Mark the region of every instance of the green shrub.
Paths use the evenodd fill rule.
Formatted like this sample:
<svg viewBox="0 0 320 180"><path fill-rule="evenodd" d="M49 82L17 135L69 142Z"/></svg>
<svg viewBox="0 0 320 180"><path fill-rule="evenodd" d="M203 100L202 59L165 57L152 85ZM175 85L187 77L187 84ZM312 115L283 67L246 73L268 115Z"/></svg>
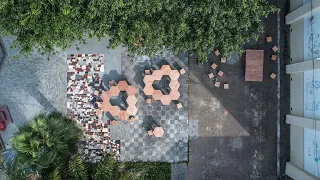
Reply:
<svg viewBox="0 0 320 180"><path fill-rule="evenodd" d="M123 44L132 54L145 54L150 55L165 48L172 49L176 52L183 51L192 51L196 53L200 61L206 61L208 53L217 47L223 55L233 52L243 52L242 45L257 38L264 30L261 20L262 17L266 17L269 13L279 11L276 7L269 5L267 0L150 0L146 1L138 0L91 0L70 0L66 1L56 0L35 0L29 1L23 0L7 1L0 2L0 28L3 34L17 37L13 45L20 48L22 54L30 54L34 48L43 53L57 53L59 48L65 49L75 43L85 43L85 36L102 38L106 36L110 36L110 47L114 48Z"/></svg>
<svg viewBox="0 0 320 180"><path fill-rule="evenodd" d="M31 120L29 124L22 128L18 134L14 137L11 140L13 148L17 153L16 160L17 165L22 169L27 168L37 171L54 166L64 164L77 150L77 145L79 141L82 134L75 121L72 120L65 117L59 113L52 113L48 115L42 114L38 116Z"/></svg>

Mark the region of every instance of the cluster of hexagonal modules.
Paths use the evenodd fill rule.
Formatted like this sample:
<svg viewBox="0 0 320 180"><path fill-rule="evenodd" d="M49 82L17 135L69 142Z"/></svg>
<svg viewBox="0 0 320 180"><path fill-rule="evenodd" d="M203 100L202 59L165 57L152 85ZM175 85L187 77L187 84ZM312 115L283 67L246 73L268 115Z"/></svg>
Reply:
<svg viewBox="0 0 320 180"><path fill-rule="evenodd" d="M149 75L145 75L144 79L143 80L145 84L145 86L143 90L146 96L152 96L154 100L159 100L161 101L163 105L169 105L172 100L178 100L180 96L178 89L180 87L180 83L178 81L180 74L178 70L174 70L168 65L163 65L160 70L155 70ZM170 80L169 86L171 90L170 93L165 94L160 90L155 90L153 86L153 85L155 81L160 81L163 77L164 76L169 76Z"/></svg>
<svg viewBox="0 0 320 180"><path fill-rule="evenodd" d="M109 90L105 91L103 91L101 95L102 103L101 108L104 112L108 112L114 117L118 116L121 120L128 120L129 116L133 116L136 115L137 111L136 102L137 104L137 99L135 95L136 93L136 87L132 85L128 85L128 83L124 80L120 80L117 85L111 86ZM126 101L127 105L128 103L128 107L125 109L123 106L120 110L120 106L112 105L110 101L111 99L118 98L120 92L124 92L127 94Z"/></svg>

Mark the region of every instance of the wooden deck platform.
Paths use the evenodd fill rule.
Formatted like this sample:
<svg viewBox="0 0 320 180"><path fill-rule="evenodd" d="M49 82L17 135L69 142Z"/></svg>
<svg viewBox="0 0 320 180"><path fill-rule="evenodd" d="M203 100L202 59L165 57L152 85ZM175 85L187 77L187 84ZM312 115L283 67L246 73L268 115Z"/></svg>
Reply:
<svg viewBox="0 0 320 180"><path fill-rule="evenodd" d="M257 50L247 49L246 52L246 62L245 77L245 81L253 81L262 82L263 80L263 73L264 55L264 50Z"/></svg>

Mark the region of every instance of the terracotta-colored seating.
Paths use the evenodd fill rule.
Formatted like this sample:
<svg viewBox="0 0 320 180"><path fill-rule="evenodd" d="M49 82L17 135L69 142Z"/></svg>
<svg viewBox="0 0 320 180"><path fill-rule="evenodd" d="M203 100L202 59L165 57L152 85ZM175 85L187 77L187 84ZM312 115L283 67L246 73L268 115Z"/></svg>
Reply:
<svg viewBox="0 0 320 180"><path fill-rule="evenodd" d="M214 62L211 66L212 69L216 69L217 67L217 66Z"/></svg>
<svg viewBox="0 0 320 180"><path fill-rule="evenodd" d="M269 36L267 37L266 38L267 43L268 42L272 42L272 38L273 37Z"/></svg>
<svg viewBox="0 0 320 180"><path fill-rule="evenodd" d="M229 84L224 84L224 89L229 89Z"/></svg>
<svg viewBox="0 0 320 180"><path fill-rule="evenodd" d="M136 118L135 117L131 117L129 121L130 121L131 125L132 124L135 122Z"/></svg>
<svg viewBox="0 0 320 180"><path fill-rule="evenodd" d="M153 135L153 131L151 130L149 130L148 133L149 136L152 136Z"/></svg>
<svg viewBox="0 0 320 180"><path fill-rule="evenodd" d="M270 78L275 79L276 78L276 74L272 73L270 76Z"/></svg>
<svg viewBox="0 0 320 180"><path fill-rule="evenodd" d="M271 49L275 52L277 52L278 51L278 47L276 46L275 46Z"/></svg>
<svg viewBox="0 0 320 180"><path fill-rule="evenodd" d="M183 69L180 69L179 71L181 75L186 73L187 72Z"/></svg>
<svg viewBox="0 0 320 180"><path fill-rule="evenodd" d="M147 98L146 101L147 104L151 104L151 99L149 98Z"/></svg>
<svg viewBox="0 0 320 180"><path fill-rule="evenodd" d="M124 80L120 80L122 81L119 81L118 85L117 85L120 91L126 91L127 87L128 87L128 83Z"/></svg>

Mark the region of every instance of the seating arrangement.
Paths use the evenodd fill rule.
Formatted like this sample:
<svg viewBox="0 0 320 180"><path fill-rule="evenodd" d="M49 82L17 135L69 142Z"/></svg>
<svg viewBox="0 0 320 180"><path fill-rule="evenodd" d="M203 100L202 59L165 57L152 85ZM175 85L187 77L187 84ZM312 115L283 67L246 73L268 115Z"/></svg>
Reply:
<svg viewBox="0 0 320 180"><path fill-rule="evenodd" d="M102 104L101 109L105 112L109 112L112 116L117 117L121 120L129 120L129 116L133 116L136 115L137 111L138 111L136 105L137 101L136 94L136 87L132 85L129 85L126 80L121 80L115 86L111 86L109 90L103 91L102 92L100 96L102 100ZM121 109L117 106L112 106L110 102L111 99L116 98L118 97L120 92L125 92L126 94L126 98L125 102L120 103ZM124 103L128 104L128 107L125 106Z"/></svg>
<svg viewBox="0 0 320 180"><path fill-rule="evenodd" d="M147 74L145 75L143 80L145 84L145 86L143 90L145 94L146 95L151 97L155 100L160 100L163 105L168 105L174 100L178 100L180 96L180 94L178 90L180 86L180 84L178 80L180 76L181 72L181 71L175 70L168 65L162 65L160 69L153 70L152 74L148 75ZM170 81L170 82L169 86L171 90L169 93L166 89L156 90L154 89L153 85L156 81L160 81L163 77L164 76L168 76ZM151 103L151 98L147 98L146 103ZM182 71L183 75L185 71L185 70Z"/></svg>

